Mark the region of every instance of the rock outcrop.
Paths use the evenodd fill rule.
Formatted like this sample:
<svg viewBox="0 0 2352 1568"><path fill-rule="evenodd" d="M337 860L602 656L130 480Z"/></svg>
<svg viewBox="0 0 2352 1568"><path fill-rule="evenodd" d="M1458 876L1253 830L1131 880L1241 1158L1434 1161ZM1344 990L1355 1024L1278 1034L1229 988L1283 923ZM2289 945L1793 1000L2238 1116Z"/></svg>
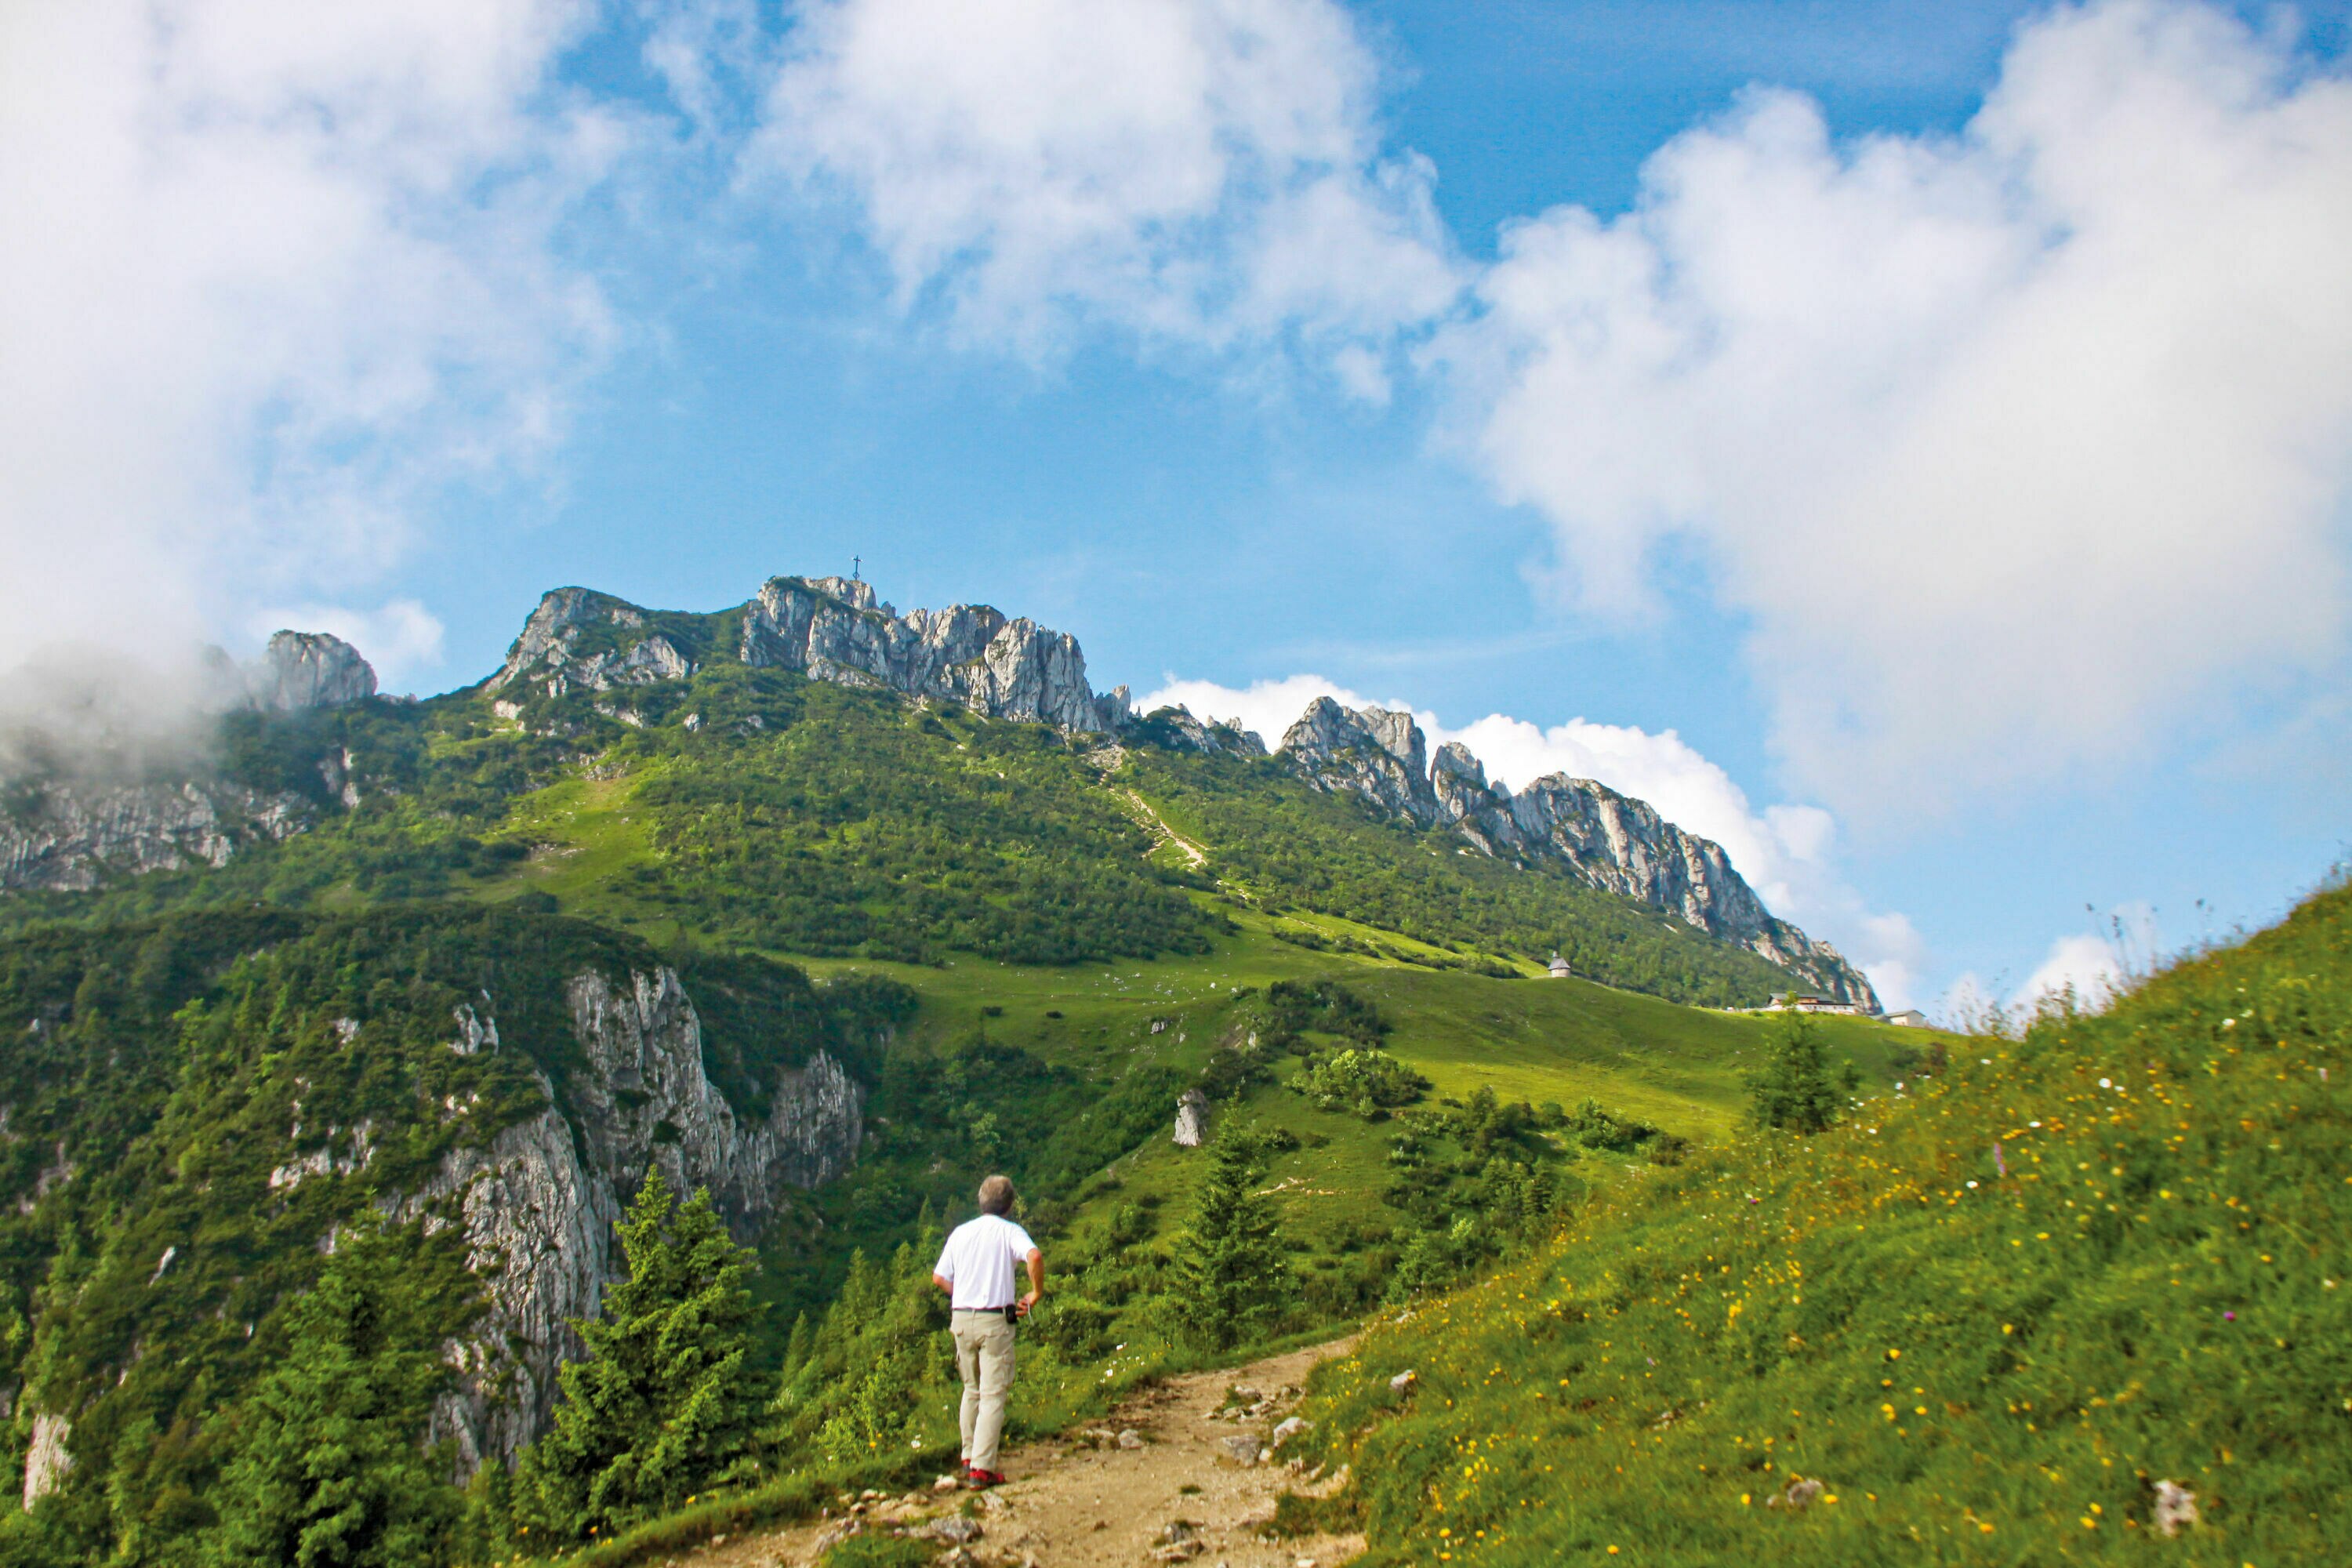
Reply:
<svg viewBox="0 0 2352 1568"><path fill-rule="evenodd" d="M368 661L351 645L330 634L280 630L271 637L261 660L247 675L250 700L255 707L283 711L343 706L374 697L379 688L376 674Z"/></svg>
<svg viewBox="0 0 2352 1568"><path fill-rule="evenodd" d="M509 1458L544 1429L557 1394L557 1366L580 1349L569 1321L593 1316L620 1264L614 1224L651 1168L680 1194L706 1186L732 1229L748 1240L774 1212L786 1189L814 1187L847 1169L862 1139L864 1090L830 1055L819 1051L803 1068L779 1075L764 1120L748 1121L712 1084L703 1068L701 1021L675 973L666 967L616 983L596 971L575 975L566 989L572 1026L587 1063L537 1115L502 1130L488 1143L452 1150L429 1183L389 1205L397 1217L457 1215L492 1301L480 1332L460 1353L464 1381L436 1407L434 1436L452 1439L468 1473L487 1457ZM467 1052L499 1048L487 995L482 1009L460 1008L452 1049Z"/></svg>
<svg viewBox="0 0 2352 1568"><path fill-rule="evenodd" d="M685 678L694 667L670 638L656 631L635 637L646 625L646 612L612 596L576 587L564 587L546 594L527 621L502 666L488 685L496 689L526 683L556 697L574 689L597 691Z"/></svg>
<svg viewBox="0 0 2352 1568"><path fill-rule="evenodd" d="M1097 698L1087 682L1084 658L1075 638L983 605L953 605L940 611L916 610L903 617L876 600L870 584L854 579L772 578L745 609L739 654L747 665L802 669L815 679L893 689L910 696L951 701L988 716L1049 723L1067 732L1094 733L1114 729L1128 714L1124 692Z"/></svg>
<svg viewBox="0 0 2352 1568"><path fill-rule="evenodd" d="M1203 1144L1207 1136L1207 1122L1210 1102L1205 1093L1197 1088L1189 1089L1179 1098L1171 1137L1176 1145L1186 1148L1198 1148Z"/></svg>
<svg viewBox="0 0 2352 1568"><path fill-rule="evenodd" d="M1228 753L1261 759L1269 754L1260 736L1234 722L1215 721L1203 723L1181 705L1158 709L1129 722L1124 732L1128 739L1207 755ZM1121 687L1112 695L1123 698L1127 689Z"/></svg>
<svg viewBox="0 0 2352 1568"><path fill-rule="evenodd" d="M89 890L113 877L199 865L218 867L248 844L280 840L309 824L310 805L294 795L267 795L229 784L200 781L116 783L67 779L19 785L0 816L0 889Z"/></svg>
<svg viewBox="0 0 2352 1568"><path fill-rule="evenodd" d="M222 780L201 742L185 739L158 744L136 721L117 732L106 701L80 710L60 734L37 722L10 733L0 755L13 760L0 803L0 890L87 891L118 877L202 866L217 868L247 846L281 840L310 825L320 802L292 793L260 791ZM217 649L210 652L197 712L210 719L236 709L290 713L362 702L377 693L376 673L356 649L332 635L281 630L271 637L260 660L241 668ZM326 795L355 807L361 797L349 752L338 745L322 752L317 763ZM147 744L123 744L122 732Z"/></svg>
<svg viewBox="0 0 2352 1568"><path fill-rule="evenodd" d="M1349 710L1327 697L1318 699L1285 736L1283 752L1302 778L1318 789L1355 795L1391 819L1419 826L1449 826L1487 856L1556 865L1591 886L1658 908L1712 937L1748 949L1813 984L1836 999L1875 1013L1878 999L1866 978L1832 948L1769 913L1720 846L1668 823L1650 805L1592 781L1557 773L1535 780L1516 795L1487 781L1479 760L1455 742L1425 763L1425 739L1410 714L1374 709Z"/></svg>
<svg viewBox="0 0 2352 1568"><path fill-rule="evenodd" d="M1424 737L1409 713L1375 709L1347 710L1327 696L1316 699L1284 735L1282 750L1306 780L1318 789L1357 794L1389 814L1425 826L1436 821L1437 805L1429 774Z"/></svg>
<svg viewBox="0 0 2352 1568"><path fill-rule="evenodd" d="M43 1497L55 1490L73 1467L73 1457L68 1446L72 1424L63 1415L48 1413L34 1414L22 1489L22 1506L29 1511Z"/></svg>

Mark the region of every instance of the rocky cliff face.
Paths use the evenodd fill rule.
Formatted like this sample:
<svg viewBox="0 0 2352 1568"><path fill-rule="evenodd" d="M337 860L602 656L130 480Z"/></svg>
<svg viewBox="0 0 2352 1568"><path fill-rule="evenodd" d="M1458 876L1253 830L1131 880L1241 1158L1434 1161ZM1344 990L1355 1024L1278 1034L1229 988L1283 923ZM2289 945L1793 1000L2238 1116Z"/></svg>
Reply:
<svg viewBox="0 0 2352 1568"><path fill-rule="evenodd" d="M1262 759L1269 753L1259 735L1231 721L1202 722L1185 706L1161 708L1130 721L1121 731L1125 739L1210 755L1227 753ZM1113 696L1123 697L1127 689L1121 687Z"/></svg>
<svg viewBox="0 0 2352 1568"><path fill-rule="evenodd" d="M1457 742L1443 747L1433 763L1424 764L1425 740L1409 714L1376 710L1349 710L1323 697L1285 735L1283 752L1301 776L1318 789L1356 795L1392 818L1422 826L1448 826L1488 856L1558 865L1591 886L1652 905L1717 938L1749 949L1839 998L1875 1012L1879 1003L1865 976L1830 947L1769 913L1720 847L1665 821L1653 807L1594 782L1556 773L1536 780L1516 795L1487 781L1480 762Z"/></svg>
<svg viewBox="0 0 2352 1568"><path fill-rule="evenodd" d="M772 578L745 611L739 655L746 664L803 669L816 679L886 688L914 696L950 700L989 716L1050 723L1068 732L1089 733L1113 729L1127 712L1123 693L1097 699L1087 682L1083 654L1075 639L1024 618L1009 619L992 607L958 605L940 611L917 610L903 617L876 601L870 584L836 578Z"/></svg>
<svg viewBox="0 0 2352 1568"><path fill-rule="evenodd" d="M863 1090L827 1053L780 1077L764 1120L747 1121L705 1076L700 1020L677 975L666 967L617 983L594 971L575 975L566 989L572 1026L589 1063L539 1115L502 1130L487 1144L453 1150L430 1183L390 1205L400 1218L456 1213L492 1302L479 1336L463 1350L464 1383L437 1407L434 1435L454 1439L467 1472L489 1455L508 1458L544 1429L557 1394L556 1368L580 1347L568 1321L595 1315L604 1288L621 1269L614 1225L652 1167L682 1194L706 1185L731 1226L747 1240L772 1215L787 1188L815 1186L847 1169L863 1137ZM461 1008L452 1050L498 1050L496 1018Z"/></svg>
<svg viewBox="0 0 2352 1568"><path fill-rule="evenodd" d="M310 805L297 795L269 795L218 782L146 782L125 784L62 780L19 787L0 815L0 889L89 890L112 877L198 865L220 866L243 846L282 838L308 826Z"/></svg>
<svg viewBox="0 0 2352 1568"><path fill-rule="evenodd" d="M497 689L529 683L555 697L575 689L597 691L683 678L692 672L693 665L668 637L658 633L641 633L646 619L643 611L612 596L576 587L565 587L547 593L526 623L499 670L488 684ZM614 642L620 646L583 646Z"/></svg>

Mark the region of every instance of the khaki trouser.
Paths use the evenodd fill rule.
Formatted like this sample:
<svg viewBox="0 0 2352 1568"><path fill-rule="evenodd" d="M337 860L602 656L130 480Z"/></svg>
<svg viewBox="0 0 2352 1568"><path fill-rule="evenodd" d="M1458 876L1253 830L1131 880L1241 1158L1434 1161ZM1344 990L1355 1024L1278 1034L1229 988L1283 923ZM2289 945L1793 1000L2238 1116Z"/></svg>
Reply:
<svg viewBox="0 0 2352 1568"><path fill-rule="evenodd" d="M972 1468L993 1471L997 1467L999 1443L1014 1369L1015 1330L1002 1311L956 1310L951 1313L951 1329L963 1390L959 1415L963 1459Z"/></svg>

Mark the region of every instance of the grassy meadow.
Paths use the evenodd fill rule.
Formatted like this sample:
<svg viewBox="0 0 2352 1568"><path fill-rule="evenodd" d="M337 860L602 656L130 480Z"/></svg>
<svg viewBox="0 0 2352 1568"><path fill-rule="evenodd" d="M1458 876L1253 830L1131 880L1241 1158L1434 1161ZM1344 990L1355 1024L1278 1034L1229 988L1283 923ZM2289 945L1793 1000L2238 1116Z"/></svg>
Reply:
<svg viewBox="0 0 2352 1568"><path fill-rule="evenodd" d="M1353 1485L1326 1510L1360 1520L1374 1543L1366 1563L2156 1563L2284 1568L2352 1561L2352 892L2335 890L2242 946L2181 963L2104 1014L2044 1016L2017 1038L1966 1041L1944 1070L1870 1101L1843 1127L1814 1137L1759 1136L1699 1154L1680 1169L1609 1189L1551 1243L1450 1298L1387 1316L1311 1392L1324 1459L1352 1465ZM2203 1522L2157 1540L2153 1489L2167 1479L2195 1492ZM1807 1479L1822 1483L1810 1507L1772 1506Z"/></svg>

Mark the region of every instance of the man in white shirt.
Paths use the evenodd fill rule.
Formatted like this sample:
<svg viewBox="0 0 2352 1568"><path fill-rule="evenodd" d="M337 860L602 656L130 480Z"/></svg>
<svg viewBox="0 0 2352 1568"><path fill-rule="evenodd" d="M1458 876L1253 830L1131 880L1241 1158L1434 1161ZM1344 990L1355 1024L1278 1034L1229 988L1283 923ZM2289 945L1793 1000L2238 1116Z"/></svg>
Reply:
<svg viewBox="0 0 2352 1568"><path fill-rule="evenodd" d="M933 1282L951 1300L951 1329L963 1390L960 1414L966 1485L980 1487L1000 1484L1007 1479L994 1468L1014 1366L1015 1321L1027 1315L1043 1294L1043 1254L1021 1226L1007 1218L1016 1195L1008 1177L989 1175L978 1191L982 1215L950 1234L934 1270ZM1029 1290L1016 1297L1017 1269L1025 1268Z"/></svg>

